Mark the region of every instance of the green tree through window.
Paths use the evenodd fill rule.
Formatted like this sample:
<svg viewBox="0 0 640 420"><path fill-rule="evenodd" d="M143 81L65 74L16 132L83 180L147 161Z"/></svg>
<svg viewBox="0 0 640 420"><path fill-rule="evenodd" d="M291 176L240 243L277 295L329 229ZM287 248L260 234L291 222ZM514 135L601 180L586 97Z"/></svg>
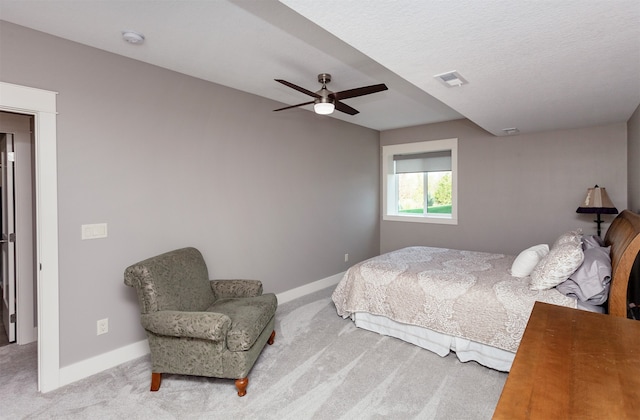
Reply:
<svg viewBox="0 0 640 420"><path fill-rule="evenodd" d="M447 205L451 205L452 201L451 188L451 173L447 172L441 176L437 185L436 190L434 194L435 201L439 206Z"/></svg>

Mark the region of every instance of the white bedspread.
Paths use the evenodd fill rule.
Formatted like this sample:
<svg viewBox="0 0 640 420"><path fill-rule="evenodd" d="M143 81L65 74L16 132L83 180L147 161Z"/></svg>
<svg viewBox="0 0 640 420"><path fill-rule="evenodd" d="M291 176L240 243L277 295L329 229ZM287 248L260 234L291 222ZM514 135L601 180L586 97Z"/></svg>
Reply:
<svg viewBox="0 0 640 420"><path fill-rule="evenodd" d="M355 313L362 312L384 316L397 322L423 327L442 333L482 343L508 351L516 352L535 301L539 301L576 308L576 299L565 296L556 290L533 291L528 288L528 278L514 278L508 273L515 256L429 247L409 247L373 258L352 266L345 274L333 293L332 297L339 315L346 318Z"/></svg>

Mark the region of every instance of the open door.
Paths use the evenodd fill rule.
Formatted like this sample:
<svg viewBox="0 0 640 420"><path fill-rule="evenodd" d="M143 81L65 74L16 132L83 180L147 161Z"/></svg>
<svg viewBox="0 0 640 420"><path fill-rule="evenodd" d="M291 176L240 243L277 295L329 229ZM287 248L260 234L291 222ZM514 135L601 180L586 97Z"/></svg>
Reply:
<svg viewBox="0 0 640 420"><path fill-rule="evenodd" d="M1 261L2 265L2 287L3 323L10 342L16 342L16 295L15 290L16 286L15 267L15 217L14 194L14 163L13 134L2 134L0 141L0 157L2 189L1 197L2 213L2 231L0 240L2 251Z"/></svg>

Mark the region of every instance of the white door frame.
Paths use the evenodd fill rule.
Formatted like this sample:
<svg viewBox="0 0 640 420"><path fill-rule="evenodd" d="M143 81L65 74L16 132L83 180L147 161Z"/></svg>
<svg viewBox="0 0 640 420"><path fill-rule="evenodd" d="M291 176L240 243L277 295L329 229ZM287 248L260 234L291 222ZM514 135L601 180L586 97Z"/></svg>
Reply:
<svg viewBox="0 0 640 420"><path fill-rule="evenodd" d="M57 171L56 104L56 92L49 91L0 82L0 110L20 113L34 116L35 162L35 180L36 238L36 259L38 266L37 277L38 355L38 389L42 392L52 391L60 386L59 340L59 307L58 246L57 185Z"/></svg>

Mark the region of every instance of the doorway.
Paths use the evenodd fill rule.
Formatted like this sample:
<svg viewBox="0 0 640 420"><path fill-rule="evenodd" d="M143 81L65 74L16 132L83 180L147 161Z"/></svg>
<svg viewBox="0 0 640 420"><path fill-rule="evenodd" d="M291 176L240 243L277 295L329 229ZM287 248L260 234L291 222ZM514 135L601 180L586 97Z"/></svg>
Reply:
<svg viewBox="0 0 640 420"><path fill-rule="evenodd" d="M58 248L57 181L56 92L2 82L0 82L0 110L34 116L35 190L36 232L37 292L37 305L38 389L42 392L52 391L60 387L59 336L59 301Z"/></svg>
<svg viewBox="0 0 640 420"><path fill-rule="evenodd" d="M1 256L0 267L2 294L2 320L7 342L23 345L37 340L37 292L35 249L36 239L34 193L34 116L0 111L0 158L1 180L0 209L1 213L0 224L2 235L0 239Z"/></svg>

